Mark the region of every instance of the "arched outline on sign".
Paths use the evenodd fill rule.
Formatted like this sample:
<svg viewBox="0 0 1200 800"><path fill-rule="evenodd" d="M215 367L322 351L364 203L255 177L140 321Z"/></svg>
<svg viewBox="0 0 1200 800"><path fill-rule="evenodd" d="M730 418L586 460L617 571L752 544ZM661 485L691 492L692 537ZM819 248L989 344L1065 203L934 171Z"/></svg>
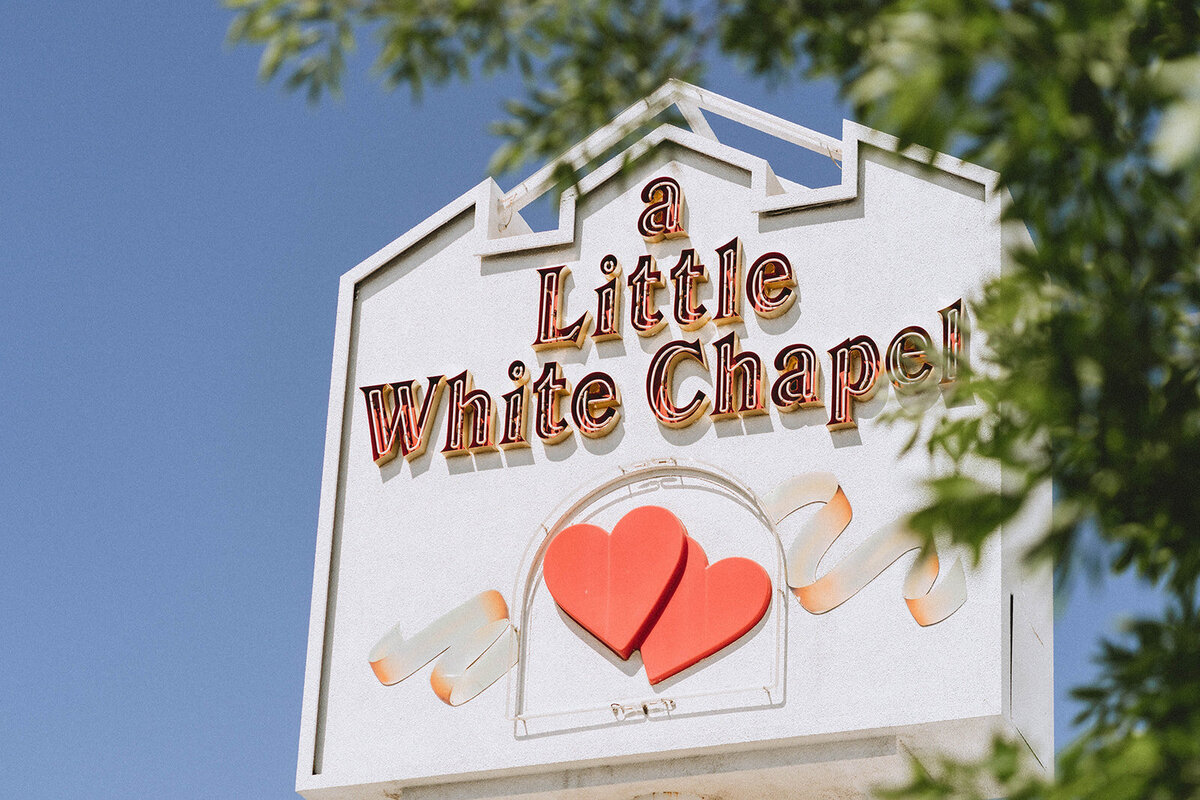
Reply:
<svg viewBox="0 0 1200 800"><path fill-rule="evenodd" d="M582 488L558 505L534 532L525 551L514 587L511 618L520 632L517 665L509 672L507 717L514 722L514 733L520 738L545 730L564 731L668 713L672 716L708 713L736 708L769 707L784 703L786 689L787 616L791 594L787 591L784 549L774 524L758 495L735 477L718 468L692 460L662 458L623 467ZM525 684L527 661L524 654L531 638L530 629L535 591L544 590L541 565L548 544L559 532L580 519L575 518L595 502L615 492L653 492L660 489L683 488L702 490L705 483L753 513L763 523L757 530L770 537L776 563L764 566L772 580L771 606L766 614L775 636L775 657L770 680L731 690L687 695L646 693L646 697L633 705L645 710L643 714L630 714L625 704L603 702L584 708L545 714L530 713Z"/></svg>

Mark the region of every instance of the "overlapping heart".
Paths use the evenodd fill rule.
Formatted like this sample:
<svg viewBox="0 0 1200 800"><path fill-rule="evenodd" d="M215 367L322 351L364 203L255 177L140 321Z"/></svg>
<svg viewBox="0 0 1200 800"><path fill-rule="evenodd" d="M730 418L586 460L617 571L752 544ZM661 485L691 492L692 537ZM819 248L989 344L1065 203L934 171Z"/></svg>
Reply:
<svg viewBox="0 0 1200 800"><path fill-rule="evenodd" d="M727 558L710 565L702 547L688 535L685 527L671 511L657 506L642 506L625 514L610 533L589 523L569 526L552 539L543 560L543 577L552 596L561 609L622 659L628 659L634 650L640 650L650 683L655 685L734 643L757 625L770 606L771 580L761 565L747 558Z"/></svg>

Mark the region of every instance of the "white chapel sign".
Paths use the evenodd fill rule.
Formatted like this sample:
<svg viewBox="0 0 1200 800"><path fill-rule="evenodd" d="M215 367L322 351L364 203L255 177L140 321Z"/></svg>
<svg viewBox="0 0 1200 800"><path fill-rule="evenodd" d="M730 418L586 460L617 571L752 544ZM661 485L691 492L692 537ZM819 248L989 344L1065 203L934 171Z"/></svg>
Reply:
<svg viewBox="0 0 1200 800"><path fill-rule="evenodd" d="M729 798L804 796L835 788L850 797L905 772L905 752L976 752L997 730L1018 731L1043 764L1052 758L1050 578L1021 572L1020 548L1049 517L1049 496L1038 496L1033 514L994 537L977 566L947 550L922 556L903 519L921 505L931 466L921 447L904 451L912 429L880 419L899 406L922 413L976 414L973 403L944 404L987 343L970 335L969 304L1025 234L1002 227L993 173L947 157L897 149L893 138L848 122L839 141L683 83L672 82L563 157L577 164L617 143L628 128L677 104L693 130L662 125L622 155L589 173L562 198L557 229L534 233L519 209L550 187L553 163L507 195L487 180L342 277L339 301L297 782L305 797L630 798L666 791ZM701 111L723 115L842 161L840 184L810 189L776 176L767 162L717 142Z"/></svg>

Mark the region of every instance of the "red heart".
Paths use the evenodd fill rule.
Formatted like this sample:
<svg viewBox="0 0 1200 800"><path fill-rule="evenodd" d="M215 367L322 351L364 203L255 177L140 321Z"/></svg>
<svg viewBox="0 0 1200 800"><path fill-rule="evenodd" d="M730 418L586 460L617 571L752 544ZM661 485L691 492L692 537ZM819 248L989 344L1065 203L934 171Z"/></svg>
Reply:
<svg viewBox="0 0 1200 800"><path fill-rule="evenodd" d="M640 650L650 684L656 684L734 643L757 625L768 609L772 590L770 578L762 566L749 559L737 557L727 558L710 565L702 547L689 537L687 541L687 556L684 574L669 601L651 630L642 643Z"/></svg>
<svg viewBox="0 0 1200 800"><path fill-rule="evenodd" d="M643 506L628 512L618 521L611 534L596 526L588 524L573 525L560 532L549 544L543 560L543 576L548 589L561 609L624 660L640 645L670 597L684 570L688 537L683 524L668 510L654 506Z"/></svg>

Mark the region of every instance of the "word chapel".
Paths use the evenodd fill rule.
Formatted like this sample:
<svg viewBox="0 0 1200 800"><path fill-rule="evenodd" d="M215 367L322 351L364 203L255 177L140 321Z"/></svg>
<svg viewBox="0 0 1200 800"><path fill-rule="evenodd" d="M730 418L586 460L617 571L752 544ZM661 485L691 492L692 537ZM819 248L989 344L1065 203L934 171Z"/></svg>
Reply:
<svg viewBox="0 0 1200 800"><path fill-rule="evenodd" d="M516 387L494 399L488 392L475 387L469 370L449 378L445 375L360 387L366 402L373 460L381 466L399 454L411 459L424 453L441 396L446 395L447 419L443 455L450 456L497 448L529 446L531 418L534 435L548 446L569 436L573 428L588 437L604 437L620 422L621 392L610 374L593 371L572 387L557 361L548 361L533 382L524 362L515 360L507 370ZM604 280L596 290L595 310L567 323L563 318L565 286L570 270L564 265L539 269L535 351L582 347L589 336L595 343L622 338L622 303L627 302L629 326L640 336L652 337L666 325L668 312L683 332L695 331L708 324L727 325L742 321L744 301L760 319L784 315L796 300L796 277L789 259L780 252L766 252L745 268L742 242L738 236L715 250L714 310L697 300L698 286L711 278L693 248L684 249L666 275L651 254L642 255L624 282L616 256L606 255L599 266ZM762 357L741 347L735 330L711 343L712 359L698 338L669 341L652 356L645 380L646 401L660 424L670 427L688 427L706 413L717 419L768 413L768 402L781 412L826 405L821 395L821 369L815 350L805 343L788 344L772 360L779 375L770 383ZM871 399L884 372L898 392L914 392L928 387L934 380L934 340L924 328L912 325L898 332L883 351L868 335L849 338L827 351L832 363L828 429L855 428L854 403ZM648 243L685 236L683 192L675 179L660 176L643 187L637 230ZM939 384L954 383L963 351L963 304L961 298L939 312L942 330ZM676 397L673 372L686 361L712 371L712 398L700 390L686 400ZM671 284L669 312L660 307L657 291Z"/></svg>

